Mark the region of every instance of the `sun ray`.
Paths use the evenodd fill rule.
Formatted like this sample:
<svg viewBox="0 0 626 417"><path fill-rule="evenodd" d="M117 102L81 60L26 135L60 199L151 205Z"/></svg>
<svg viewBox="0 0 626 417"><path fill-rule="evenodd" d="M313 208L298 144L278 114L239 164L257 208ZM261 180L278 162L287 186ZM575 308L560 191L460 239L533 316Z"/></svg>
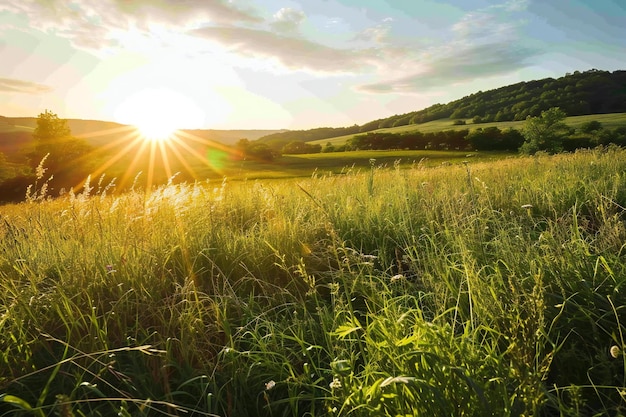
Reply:
<svg viewBox="0 0 626 417"><path fill-rule="evenodd" d="M159 141L158 144L165 171L167 177L169 180L172 176L172 170L170 166L170 162L165 148L167 142L168 145L170 142Z"/></svg>
<svg viewBox="0 0 626 417"><path fill-rule="evenodd" d="M224 163L228 158L240 156L239 152L233 148L216 141L197 136L188 131L175 129L183 126L182 122L191 120L186 113L190 110L196 111L186 98L169 90L156 88L135 91L120 106L119 111L132 126L125 125L79 135L85 139L93 138L103 144L84 156L90 159L102 159L106 154L106 159L100 161L90 175L95 178L113 168L113 176L121 177L117 184L117 188L123 190L142 172L147 176L141 181L147 192L154 186L171 179L179 171L185 172L185 178L198 179L204 177L225 174ZM114 139L106 141L107 135L111 135ZM83 181L79 186L85 185Z"/></svg>
<svg viewBox="0 0 626 417"><path fill-rule="evenodd" d="M89 174L94 178L99 176L130 152L131 148L138 146L142 141L134 128L133 130L119 139L93 151L81 158L81 159L90 159L94 157L96 153L100 154L107 150L131 139L132 139L129 143L109 158L92 172ZM76 185L76 189L78 189L84 185L85 180ZM80 159L76 162L79 163Z"/></svg>
<svg viewBox="0 0 626 417"><path fill-rule="evenodd" d="M175 146L180 139L176 136L174 136L171 141L168 142L167 145L174 154L176 158L183 166L187 172L194 180L199 178L197 174L182 155L179 150L177 146Z"/></svg>
<svg viewBox="0 0 626 417"><path fill-rule="evenodd" d="M222 174L218 168L209 163L205 157L196 150L183 141L181 141L177 143L189 153L189 154L193 156L199 161L215 172L219 173L217 174Z"/></svg>
<svg viewBox="0 0 626 417"><path fill-rule="evenodd" d="M156 150L157 145L155 141L150 141L150 154L148 162L149 163L147 181L146 188L146 192L149 192L152 188L154 180L154 170Z"/></svg>
<svg viewBox="0 0 626 417"><path fill-rule="evenodd" d="M148 146L149 142L144 140L140 143L138 152L135 155L132 161L125 171L124 175L120 182L120 188L123 188L127 183L130 176L133 175L133 172L139 162L145 151L145 148ZM135 178L140 172L134 172Z"/></svg>

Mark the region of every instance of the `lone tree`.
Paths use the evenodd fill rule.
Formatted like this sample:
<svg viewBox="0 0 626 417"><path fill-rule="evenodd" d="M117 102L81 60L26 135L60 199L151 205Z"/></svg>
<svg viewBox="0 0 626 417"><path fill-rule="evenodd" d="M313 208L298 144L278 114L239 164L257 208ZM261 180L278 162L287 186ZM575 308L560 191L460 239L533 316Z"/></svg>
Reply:
<svg viewBox="0 0 626 417"><path fill-rule="evenodd" d="M37 117L37 125L33 133L34 145L34 149L31 155L33 159L33 164L38 164L40 160L48 154L47 164L51 171L56 173L60 170L73 166L77 161L77 159L89 152L91 148L83 139L79 139L72 136L67 120L61 119L54 113L48 110L46 110Z"/></svg>
<svg viewBox="0 0 626 417"><path fill-rule="evenodd" d="M533 154L539 151L545 151L551 153L557 153L563 150L563 142L565 138L572 130L563 122L568 115L558 107L554 107L542 112L539 117L527 117L522 133L525 140L520 148L520 152L526 154Z"/></svg>
<svg viewBox="0 0 626 417"><path fill-rule="evenodd" d="M38 143L43 144L47 142L53 142L71 136L71 132L66 120L60 118L54 113L46 109L43 113L39 114L37 121L37 125L33 133L33 137Z"/></svg>

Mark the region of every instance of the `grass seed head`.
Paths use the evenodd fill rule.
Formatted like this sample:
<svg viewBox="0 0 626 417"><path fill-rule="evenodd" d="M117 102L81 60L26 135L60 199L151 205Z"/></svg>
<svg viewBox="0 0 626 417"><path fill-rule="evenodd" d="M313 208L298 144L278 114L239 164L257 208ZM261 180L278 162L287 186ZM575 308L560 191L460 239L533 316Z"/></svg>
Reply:
<svg viewBox="0 0 626 417"><path fill-rule="evenodd" d="M620 347L616 345L612 345L609 351L609 352L612 357L616 359L620 357L622 353Z"/></svg>

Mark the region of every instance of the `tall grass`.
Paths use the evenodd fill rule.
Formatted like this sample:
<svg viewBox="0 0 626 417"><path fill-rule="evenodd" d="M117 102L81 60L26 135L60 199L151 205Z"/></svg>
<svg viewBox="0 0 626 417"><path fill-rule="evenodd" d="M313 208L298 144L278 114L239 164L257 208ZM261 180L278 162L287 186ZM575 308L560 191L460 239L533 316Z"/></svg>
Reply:
<svg viewBox="0 0 626 417"><path fill-rule="evenodd" d="M625 411L624 300L626 230L623 215L626 205L626 151L617 148L433 168L384 168L373 163L369 172L286 181L213 182L173 184L152 190L117 194L113 186L47 201L38 185L36 197L21 204L0 207L0 415L198 415L240 416L403 415L427 416L618 415Z"/></svg>

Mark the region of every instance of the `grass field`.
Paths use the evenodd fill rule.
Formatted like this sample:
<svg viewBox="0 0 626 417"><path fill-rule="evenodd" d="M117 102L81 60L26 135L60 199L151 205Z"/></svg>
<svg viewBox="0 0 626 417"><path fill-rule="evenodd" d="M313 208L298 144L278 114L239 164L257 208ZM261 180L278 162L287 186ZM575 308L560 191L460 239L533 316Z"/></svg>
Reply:
<svg viewBox="0 0 626 417"><path fill-rule="evenodd" d="M417 125L409 125L390 128L378 129L372 132L391 133L396 134L410 132L419 131L424 133L466 129L473 130L479 128L497 127L502 130L508 128L521 129L526 121L518 121L496 122L474 124L471 119L461 119L466 121L467 125L453 125L453 119L440 119ZM594 120L601 122L604 128L612 129L617 127L626 126L626 113L612 113L610 114L599 114L568 117L565 122L570 126L574 128L580 127L583 123ZM355 135L347 135L338 137L308 142L311 144L319 144L323 146L330 142L334 145L341 145L345 143Z"/></svg>
<svg viewBox="0 0 626 417"><path fill-rule="evenodd" d="M359 151L294 155L283 155L270 162L254 160L232 160L228 152L213 148L204 149L193 155L186 153L184 147L179 150L185 160L185 164L170 154L169 168L166 170L160 156L155 157L153 184L165 184L174 173L179 173L178 180L192 181L209 179L221 181L226 176L229 180L282 179L309 177L313 175L335 175L370 169L370 160L374 158L377 166L398 167L405 169L418 164L429 167L445 164L458 164L467 159L478 160L495 160L513 156L504 152L490 152L402 150L388 151ZM145 156L139 164L132 164L137 152L128 152L104 171L108 178L118 177L118 183L128 185L138 172L142 172L141 182L144 182L150 171L148 152L144 152ZM104 166L112 159L109 153L98 156L96 152L96 157L89 162L95 167ZM121 178L126 178L120 183Z"/></svg>
<svg viewBox="0 0 626 417"><path fill-rule="evenodd" d="M314 173L321 175L343 174L355 170L369 170L372 158L377 166L407 168L419 164L426 167L431 167L443 164L461 163L470 158L477 160L489 160L502 159L512 155L510 153L498 152L437 151L418 151L392 150L390 151L360 151L295 155L284 155L273 162L264 164L257 161L248 161L237 167L233 164L225 173L227 177L240 179L251 178L281 178L304 177L310 176Z"/></svg>
<svg viewBox="0 0 626 417"><path fill-rule="evenodd" d="M563 155L479 161L433 167L418 163L406 169L376 163L338 175L271 181L214 181L165 185L147 193L139 189L123 194L105 186L47 201L44 183L37 183L26 202L0 208L0 416L451 416L538 416L623 415L626 408L625 218L626 202L626 150L610 148Z"/></svg>

